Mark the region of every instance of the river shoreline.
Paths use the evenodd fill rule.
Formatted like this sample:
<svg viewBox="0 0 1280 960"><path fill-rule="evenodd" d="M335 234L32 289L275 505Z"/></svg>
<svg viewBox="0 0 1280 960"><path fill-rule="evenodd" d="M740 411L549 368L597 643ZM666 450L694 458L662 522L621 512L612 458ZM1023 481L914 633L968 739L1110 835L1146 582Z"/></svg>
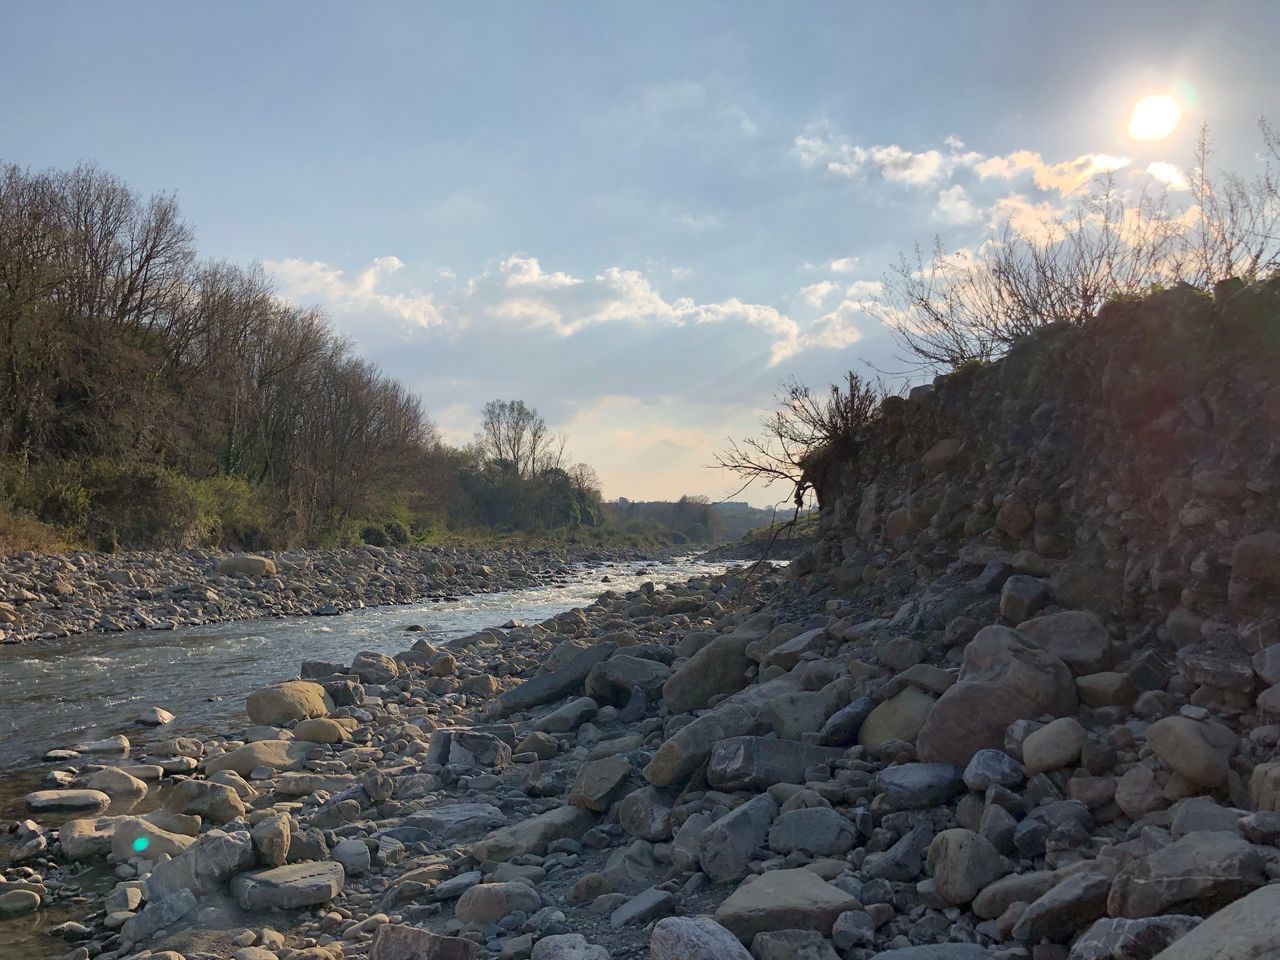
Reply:
<svg viewBox="0 0 1280 960"><path fill-rule="evenodd" d="M227 571L238 555L209 550L47 554L21 553L0 558L0 642L6 645L56 641L85 633L116 633L136 629L167 630L179 627L297 616L332 616L362 608L434 602L566 582L572 566L667 560L672 552L552 544L538 548L440 547L362 547L340 550L300 550L260 554L275 570L261 575Z"/></svg>

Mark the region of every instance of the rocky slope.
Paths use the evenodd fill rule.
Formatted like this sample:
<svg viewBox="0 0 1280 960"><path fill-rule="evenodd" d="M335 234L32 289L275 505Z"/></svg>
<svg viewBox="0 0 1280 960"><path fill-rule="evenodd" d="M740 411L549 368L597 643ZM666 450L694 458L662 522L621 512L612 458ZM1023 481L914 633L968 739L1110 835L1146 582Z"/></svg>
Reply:
<svg viewBox="0 0 1280 960"><path fill-rule="evenodd" d="M637 551L556 545L537 549L463 547L364 547L342 550L297 550L259 556L229 555L211 551L43 554L23 553L0 558L0 642L14 643L90 632L172 628L179 626L268 617L338 614L359 607L420 602L426 599L513 590L557 581L567 563L648 559Z"/></svg>
<svg viewBox="0 0 1280 960"><path fill-rule="evenodd" d="M954 375L887 405L859 436L811 464L823 508L819 542L785 570L739 571L666 589L611 595L540 624L496 629L436 648L420 642L394 660L362 652L348 665L303 663L299 678L251 695L245 729L203 741L177 737L129 764L117 739L51 758L59 791L29 798L32 807L84 804L88 811L56 830L32 820L12 826L0 910L19 912L59 903L67 861L108 859L121 879L106 904L62 932L76 956L288 960L473 958L711 960L1257 960L1280 953L1280 531L1276 485L1280 406L1280 284L1223 285L1211 300L1181 289L1110 309L1085 328L1043 331L996 364ZM160 799L160 809L137 816L96 816L121 791Z"/></svg>

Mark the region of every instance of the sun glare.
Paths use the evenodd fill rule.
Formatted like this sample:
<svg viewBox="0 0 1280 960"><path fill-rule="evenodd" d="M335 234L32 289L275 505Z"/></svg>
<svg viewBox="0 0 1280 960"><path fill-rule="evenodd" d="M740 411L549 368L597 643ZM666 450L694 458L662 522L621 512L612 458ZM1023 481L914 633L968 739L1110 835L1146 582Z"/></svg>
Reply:
<svg viewBox="0 0 1280 960"><path fill-rule="evenodd" d="M1145 140L1162 140L1170 135L1181 118L1182 110L1176 98L1168 93L1142 97L1134 107L1129 124L1129 134L1136 139Z"/></svg>

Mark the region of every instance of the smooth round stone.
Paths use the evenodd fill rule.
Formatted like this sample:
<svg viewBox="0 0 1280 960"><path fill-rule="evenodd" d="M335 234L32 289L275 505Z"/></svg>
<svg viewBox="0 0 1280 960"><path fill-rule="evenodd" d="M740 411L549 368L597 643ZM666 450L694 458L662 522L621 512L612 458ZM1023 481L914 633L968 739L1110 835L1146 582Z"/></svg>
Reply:
<svg viewBox="0 0 1280 960"><path fill-rule="evenodd" d="M111 799L106 793L96 790L76 790L52 790L36 791L27 795L25 801L29 808L36 811L50 811L67 810L80 811L85 810L100 811L106 809L111 804Z"/></svg>

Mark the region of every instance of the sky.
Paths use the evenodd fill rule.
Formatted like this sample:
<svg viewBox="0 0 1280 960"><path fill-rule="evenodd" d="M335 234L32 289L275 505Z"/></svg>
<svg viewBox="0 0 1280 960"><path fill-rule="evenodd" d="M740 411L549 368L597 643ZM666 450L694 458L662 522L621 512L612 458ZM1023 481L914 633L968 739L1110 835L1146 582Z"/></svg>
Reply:
<svg viewBox="0 0 1280 960"><path fill-rule="evenodd" d="M567 435L571 456L596 467L608 498L661 499L697 492L719 500L738 489L733 477L708 466L730 439L752 435L785 378L821 387L846 372L902 369L901 352L870 306L888 267L916 243L971 247L1002 222L1032 223L1072 201L1103 171L1119 175L1126 189L1181 186L1201 123L1209 123L1221 163L1245 174L1260 170L1258 116L1280 122L1280 73L1274 62L1280 3L1082 2L1055 5L997 0L880 3L600 2L445 4L375 2L63 3L52 0L9 0L0 6L0 52L10 91L0 115L0 160L40 169L93 161L144 193L174 192L205 256L263 265L283 298L323 307L361 353L416 390L448 442L468 442L487 399L524 399ZM1147 95L1173 95L1182 117L1167 139L1137 140L1127 129L1135 102ZM762 505L787 497L777 486L736 496Z"/></svg>

